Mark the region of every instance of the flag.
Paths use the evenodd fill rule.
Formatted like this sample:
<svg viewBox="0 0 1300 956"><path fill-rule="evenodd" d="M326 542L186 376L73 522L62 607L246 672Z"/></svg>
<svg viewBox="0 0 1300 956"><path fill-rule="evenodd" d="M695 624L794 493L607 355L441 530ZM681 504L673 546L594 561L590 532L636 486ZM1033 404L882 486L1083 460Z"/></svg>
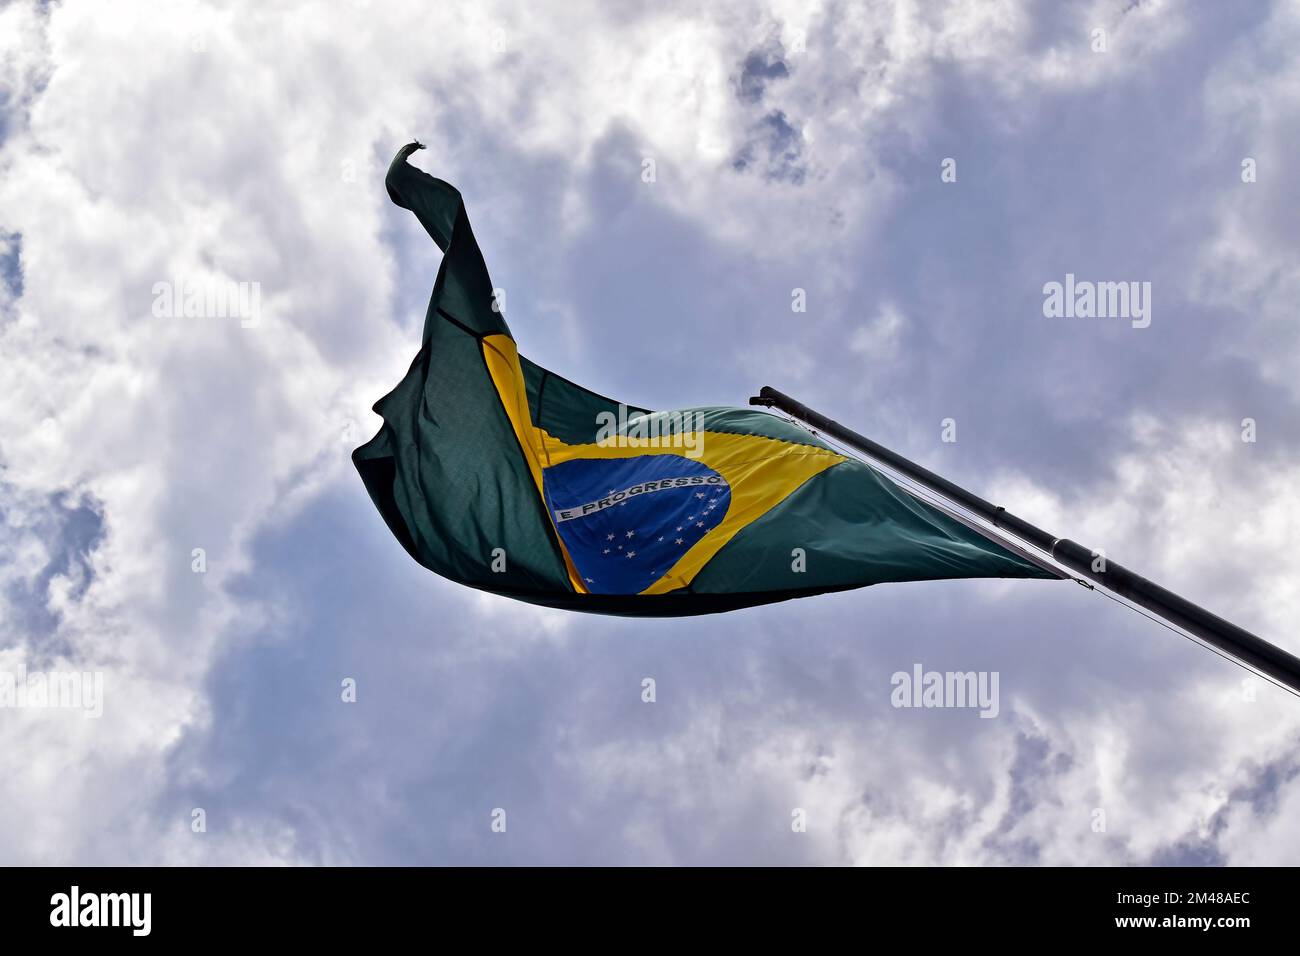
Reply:
<svg viewBox="0 0 1300 956"><path fill-rule="evenodd" d="M418 143L401 148L386 176L391 201L411 211L443 252L417 355L403 380L373 407L384 423L374 438L354 451L353 460L370 495L391 531L417 562L452 581L540 605L607 614L670 616L710 613L885 582L976 577L1048 578L1057 576L905 491L870 466L838 452L807 430L772 414L748 408L706 407L661 411L632 407L594 393L519 356L457 190L406 162Z"/></svg>

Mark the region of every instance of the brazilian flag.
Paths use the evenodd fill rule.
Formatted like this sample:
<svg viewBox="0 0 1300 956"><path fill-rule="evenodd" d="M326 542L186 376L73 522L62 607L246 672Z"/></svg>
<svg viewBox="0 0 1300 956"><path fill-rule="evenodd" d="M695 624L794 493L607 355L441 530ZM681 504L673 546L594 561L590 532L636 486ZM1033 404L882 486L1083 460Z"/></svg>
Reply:
<svg viewBox="0 0 1300 956"><path fill-rule="evenodd" d="M841 455L812 434L772 414L747 408L705 407L663 412L631 407L596 394L522 357L494 297L493 287L458 190L407 163L419 143L401 148L386 175L391 201L412 211L443 252L418 352L405 378L373 407L385 423L352 457L369 493L393 534L418 563L456 582L536 604L605 614L671 616L710 613L884 582L953 578L1055 576L907 493L860 460Z"/></svg>

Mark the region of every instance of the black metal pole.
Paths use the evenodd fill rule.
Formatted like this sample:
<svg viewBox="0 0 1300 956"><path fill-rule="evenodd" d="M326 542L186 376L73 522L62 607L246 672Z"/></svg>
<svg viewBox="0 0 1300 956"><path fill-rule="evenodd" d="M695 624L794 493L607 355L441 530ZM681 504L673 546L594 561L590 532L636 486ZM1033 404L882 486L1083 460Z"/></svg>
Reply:
<svg viewBox="0 0 1300 956"><path fill-rule="evenodd" d="M773 388L764 386L750 404L777 408L891 468L956 503L981 518L1049 554L1056 562L1159 616L1300 694L1300 659L1154 583L1071 540L1056 537L871 440L843 426Z"/></svg>

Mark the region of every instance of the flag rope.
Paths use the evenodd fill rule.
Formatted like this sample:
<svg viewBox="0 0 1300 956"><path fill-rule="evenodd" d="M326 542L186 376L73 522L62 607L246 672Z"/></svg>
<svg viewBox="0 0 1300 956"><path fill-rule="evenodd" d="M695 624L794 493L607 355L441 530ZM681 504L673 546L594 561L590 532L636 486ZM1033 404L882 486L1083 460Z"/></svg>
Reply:
<svg viewBox="0 0 1300 956"><path fill-rule="evenodd" d="M1034 562L1158 624L1249 673L1299 698L1300 692L1276 680L1248 664L1229 655L1185 630L1145 610L1131 601L1098 588L1086 579L1074 575L1051 559L1050 553L1045 560L1033 554L1027 549L1044 550L1028 542L1012 542L995 527L977 524L977 515L961 515L955 502L950 502L904 475L897 473L885 463L873 460L829 436L822 434L806 423L783 413L778 416L801 428L849 457L862 461L883 472L908 493Z"/></svg>
<svg viewBox="0 0 1300 956"><path fill-rule="evenodd" d="M1093 588L1094 591L1109 599L1170 630L1174 633L1211 652L1225 660L1291 694L1300 698L1300 692L1276 680L1245 663L1230 656L1179 627L1152 614L1123 598L1100 589Z"/></svg>
<svg viewBox="0 0 1300 956"><path fill-rule="evenodd" d="M807 424L784 414L780 416L835 448L845 455L883 473L913 497L925 502L950 517L1047 571L1091 589L1093 585L1084 579L1077 577L1050 560L1050 554L1029 542L1014 541L1007 538L999 529L968 512L963 513L957 504L945 499L882 462L870 460L859 452L816 430ZM1033 551L1049 554L1046 559L1041 557Z"/></svg>

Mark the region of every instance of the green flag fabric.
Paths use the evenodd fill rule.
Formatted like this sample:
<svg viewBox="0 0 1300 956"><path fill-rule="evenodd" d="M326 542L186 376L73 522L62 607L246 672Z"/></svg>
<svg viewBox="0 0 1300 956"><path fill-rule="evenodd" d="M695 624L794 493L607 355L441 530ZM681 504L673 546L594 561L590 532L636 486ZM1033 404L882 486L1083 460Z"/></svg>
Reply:
<svg viewBox="0 0 1300 956"><path fill-rule="evenodd" d="M655 412L606 399L521 357L502 313L458 190L408 164L414 143L400 149L385 178L390 199L413 213L444 254L424 323L421 347L403 380L373 407L384 421L377 435L353 452L353 460L376 507L399 542L420 565L456 582L540 605L607 614L669 616L710 613L885 582L978 577L1058 577L915 497L863 462L844 456L802 428L769 413L749 408L701 407Z"/></svg>

